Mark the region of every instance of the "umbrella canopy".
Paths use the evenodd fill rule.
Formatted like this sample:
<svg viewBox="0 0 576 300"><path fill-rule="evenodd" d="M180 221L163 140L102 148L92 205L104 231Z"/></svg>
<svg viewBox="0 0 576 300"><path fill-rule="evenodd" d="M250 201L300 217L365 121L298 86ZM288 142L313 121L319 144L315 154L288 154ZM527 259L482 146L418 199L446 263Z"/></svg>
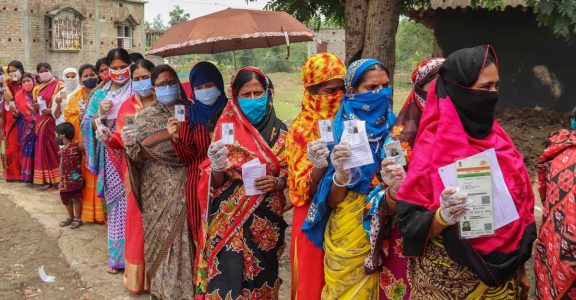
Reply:
<svg viewBox="0 0 576 300"><path fill-rule="evenodd" d="M290 42L299 42L312 41L314 36L313 32L300 22L286 12L276 11L265 11L229 8L212 14L174 25L164 33L147 54L165 57L188 54L215 53L246 49L263 48L287 44L286 35Z"/></svg>

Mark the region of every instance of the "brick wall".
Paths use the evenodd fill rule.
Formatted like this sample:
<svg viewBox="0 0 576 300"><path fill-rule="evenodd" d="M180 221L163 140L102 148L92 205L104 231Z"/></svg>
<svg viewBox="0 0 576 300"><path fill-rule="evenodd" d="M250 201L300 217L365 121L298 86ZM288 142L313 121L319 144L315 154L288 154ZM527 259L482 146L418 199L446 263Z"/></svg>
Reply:
<svg viewBox="0 0 576 300"><path fill-rule="evenodd" d="M338 56L343 60L345 60L346 51L345 46L345 33L344 29L331 29L328 28L324 29L320 29L316 34L315 38L315 42L310 42L308 48L308 52L309 56L317 53L326 51L334 54Z"/></svg>
<svg viewBox="0 0 576 300"><path fill-rule="evenodd" d="M117 35L116 24L125 24L133 27L133 47L128 51L135 52L144 52L145 41L144 26L144 2L137 0L0 0L0 64L5 65L11 60L17 59L23 62L27 71L35 71L35 67L38 62L45 61L51 64L54 72L59 73L67 67L78 67L84 63L94 63L100 57L105 56L108 51L117 46ZM49 45L47 13L56 9L70 6L83 15L82 28L83 41L81 50L62 52L51 50Z"/></svg>

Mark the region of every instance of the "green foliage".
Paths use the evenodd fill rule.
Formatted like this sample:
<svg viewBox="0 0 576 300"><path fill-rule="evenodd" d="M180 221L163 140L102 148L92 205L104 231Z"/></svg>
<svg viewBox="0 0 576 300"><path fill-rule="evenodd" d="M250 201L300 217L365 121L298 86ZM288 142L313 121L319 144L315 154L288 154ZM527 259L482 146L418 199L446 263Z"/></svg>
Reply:
<svg viewBox="0 0 576 300"><path fill-rule="evenodd" d="M189 20L190 16L190 14L189 13L185 13L183 9L178 5L175 5L173 9L169 14L170 19L168 23L172 26L179 23Z"/></svg>
<svg viewBox="0 0 576 300"><path fill-rule="evenodd" d="M151 25L150 23L150 29L159 30L164 30L168 27L164 24L164 22L160 14L157 14L152 23Z"/></svg>
<svg viewBox="0 0 576 300"><path fill-rule="evenodd" d="M568 39L576 35L576 1L572 0L527 0L528 5L533 6L534 10L537 14L537 20L540 25L549 26L553 30L554 35Z"/></svg>
<svg viewBox="0 0 576 300"><path fill-rule="evenodd" d="M399 71L409 72L420 62L431 55L433 44L433 32L428 28L412 20L402 18L399 25L396 37L396 64Z"/></svg>
<svg viewBox="0 0 576 300"><path fill-rule="evenodd" d="M344 24L344 9L340 0L324 0L320 1L314 0L294 0L290 1L280 0L269 0L265 8L266 10L281 11L286 11L308 26L317 30L325 23L336 24L340 26ZM246 0L246 2L252 2L257 0Z"/></svg>

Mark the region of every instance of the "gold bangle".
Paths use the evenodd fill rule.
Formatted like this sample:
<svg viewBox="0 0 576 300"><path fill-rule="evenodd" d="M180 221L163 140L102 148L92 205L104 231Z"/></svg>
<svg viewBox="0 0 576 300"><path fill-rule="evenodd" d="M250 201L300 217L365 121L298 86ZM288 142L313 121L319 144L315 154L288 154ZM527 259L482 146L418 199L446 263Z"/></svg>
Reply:
<svg viewBox="0 0 576 300"><path fill-rule="evenodd" d="M439 207L436 211L435 216L436 219L440 225L445 226L450 226L445 220L444 221L440 213L440 209Z"/></svg>

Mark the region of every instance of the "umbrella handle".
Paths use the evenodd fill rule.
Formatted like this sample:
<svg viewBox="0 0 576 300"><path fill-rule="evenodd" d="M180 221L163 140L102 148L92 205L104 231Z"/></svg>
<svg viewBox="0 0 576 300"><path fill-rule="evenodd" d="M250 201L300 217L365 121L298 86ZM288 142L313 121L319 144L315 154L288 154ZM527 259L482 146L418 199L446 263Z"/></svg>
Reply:
<svg viewBox="0 0 576 300"><path fill-rule="evenodd" d="M290 56L290 42L288 33L285 31L283 27L281 27L281 29L284 34L285 39L287 47L287 53L286 60L288 60Z"/></svg>

